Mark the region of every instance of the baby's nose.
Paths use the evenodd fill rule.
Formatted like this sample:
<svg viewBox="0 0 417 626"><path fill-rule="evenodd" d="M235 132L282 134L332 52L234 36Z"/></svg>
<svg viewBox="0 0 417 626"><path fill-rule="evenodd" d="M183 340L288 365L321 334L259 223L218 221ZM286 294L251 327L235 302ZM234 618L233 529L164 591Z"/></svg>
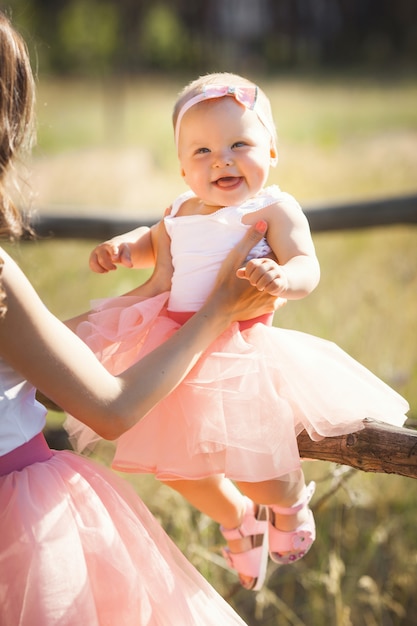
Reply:
<svg viewBox="0 0 417 626"><path fill-rule="evenodd" d="M232 156L229 151L224 151L218 153L214 155L213 163L213 167L221 168L222 167L226 167L232 165L233 161Z"/></svg>

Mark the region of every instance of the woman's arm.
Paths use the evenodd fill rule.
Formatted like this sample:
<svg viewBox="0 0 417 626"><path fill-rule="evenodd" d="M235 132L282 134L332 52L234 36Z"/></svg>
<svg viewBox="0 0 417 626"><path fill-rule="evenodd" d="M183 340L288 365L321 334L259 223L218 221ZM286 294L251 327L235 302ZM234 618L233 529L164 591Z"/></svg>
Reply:
<svg viewBox="0 0 417 626"><path fill-rule="evenodd" d="M250 286L250 281L237 278L236 273L242 261L264 233L253 227L231 253L223 264L215 287L205 304L175 335L120 376L112 376L99 362L87 346L47 310L27 279L11 258L4 252L3 284L6 291L8 308L5 318L0 321L0 355L28 381L59 406L95 430L102 437L113 440L137 422L158 402L175 388L190 370L210 343L234 321L252 318L275 309L275 298L267 294L261 294Z"/></svg>

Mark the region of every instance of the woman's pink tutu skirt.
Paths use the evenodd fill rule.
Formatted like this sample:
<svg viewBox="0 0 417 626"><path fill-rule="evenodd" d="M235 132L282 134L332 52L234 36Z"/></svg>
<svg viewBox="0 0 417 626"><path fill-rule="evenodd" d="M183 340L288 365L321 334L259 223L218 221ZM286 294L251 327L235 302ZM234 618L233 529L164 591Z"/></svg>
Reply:
<svg viewBox="0 0 417 626"><path fill-rule="evenodd" d="M223 473L233 480L255 482L281 477L301 466L296 437L304 428L313 440L357 431L363 427L363 419L370 418L396 425L404 424L409 406L402 397L333 343L304 333L256 324L241 331L237 322L215 341L181 384L131 429L118 439L113 467L121 471L152 473L164 480L180 478L198 479L212 474ZM122 297L100 301L88 321L81 324L77 332L112 373L119 373L169 338L180 326L166 311L167 293L146 300L135 297ZM70 417L66 425L81 449L87 446L95 435Z"/></svg>
<svg viewBox="0 0 417 626"><path fill-rule="evenodd" d="M191 565L174 545L131 488L121 479L99 465L68 451L52 453L49 449L43 461L33 463L17 471L2 472L0 459L0 515L0 623L4 626L182 626L211 625L244 626L244 622Z"/></svg>

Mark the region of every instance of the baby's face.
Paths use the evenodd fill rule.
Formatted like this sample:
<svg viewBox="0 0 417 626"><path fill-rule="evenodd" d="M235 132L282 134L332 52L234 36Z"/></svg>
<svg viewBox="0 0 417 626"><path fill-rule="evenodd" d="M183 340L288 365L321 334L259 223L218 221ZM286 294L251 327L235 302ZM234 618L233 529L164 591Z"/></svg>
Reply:
<svg viewBox="0 0 417 626"><path fill-rule="evenodd" d="M200 102L191 108L184 114L179 132L178 151L182 175L189 186L194 192L207 206L220 207L239 204L260 192L267 179L272 159L276 158L276 153L271 136L254 111L246 108L230 96Z"/></svg>

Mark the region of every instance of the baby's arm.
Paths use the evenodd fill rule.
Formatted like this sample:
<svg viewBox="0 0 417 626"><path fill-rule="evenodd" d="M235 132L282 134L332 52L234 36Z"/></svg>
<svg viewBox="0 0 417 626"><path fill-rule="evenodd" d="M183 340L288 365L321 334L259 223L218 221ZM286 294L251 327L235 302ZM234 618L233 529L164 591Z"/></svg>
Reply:
<svg viewBox="0 0 417 626"><path fill-rule="evenodd" d="M263 217L269 224L267 235L268 242L277 260L270 258L253 259L248 266L251 282L256 285L259 290L264 290L272 295L284 297L288 299L299 299L305 297L314 290L320 280L320 269L307 219L297 203L289 199L266 208Z"/></svg>
<svg viewBox="0 0 417 626"><path fill-rule="evenodd" d="M135 296L148 298L170 290L172 274L172 266L170 248L170 240L167 234L163 220L148 230L150 234L152 230L152 247L155 252L155 268L150 278L144 283L135 288L129 292L122 294L125 296ZM80 323L88 320L92 311L88 311L66 320L65 324L75 333ZM107 243L111 243L113 240L100 245L103 246ZM138 231L131 231L132 234Z"/></svg>
<svg viewBox="0 0 417 626"><path fill-rule="evenodd" d="M152 297L160 293L171 290L171 282L173 270L170 246L170 239L166 231L164 222L163 220L156 225L152 227L152 242L155 259L155 268L150 278L144 283L125 295L134 295L142 297Z"/></svg>
<svg viewBox="0 0 417 626"><path fill-rule="evenodd" d="M101 273L105 273L117 269L117 265L122 265L129 268L143 268L152 267L155 262L154 244L155 232L158 225L150 227L140 227L101 243L93 249L90 255L89 262L90 267L94 272Z"/></svg>

